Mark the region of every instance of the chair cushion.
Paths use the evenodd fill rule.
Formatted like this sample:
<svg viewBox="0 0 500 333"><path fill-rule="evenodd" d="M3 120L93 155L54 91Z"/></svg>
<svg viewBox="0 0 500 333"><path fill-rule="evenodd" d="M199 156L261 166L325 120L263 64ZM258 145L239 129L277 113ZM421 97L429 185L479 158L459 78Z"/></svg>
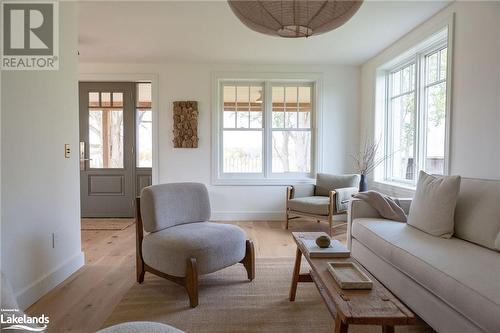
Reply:
<svg viewBox="0 0 500 333"><path fill-rule="evenodd" d="M455 236L462 239L467 240L488 248L500 251L500 181L496 180L484 180L478 179L462 178L460 190L455 211Z"/></svg>
<svg viewBox="0 0 500 333"><path fill-rule="evenodd" d="M454 214L458 195L460 188L461 176L432 176L420 170L417 186L408 217L408 224L429 234L438 237L449 238L453 235L454 229Z"/></svg>
<svg viewBox="0 0 500 333"><path fill-rule="evenodd" d="M317 215L329 215L329 197L319 196L312 196L306 197L295 198L288 201L288 208L295 211Z"/></svg>
<svg viewBox="0 0 500 333"><path fill-rule="evenodd" d="M200 183L170 183L150 186L143 189L141 195L141 215L144 229L149 232L155 232L173 226L185 223L198 222L206 221L210 219L210 203L207 189L205 185Z"/></svg>
<svg viewBox="0 0 500 333"><path fill-rule="evenodd" d="M329 196L329 192L336 189L342 188L353 187L359 187L360 176L356 174L348 175L337 175L318 173L317 175L315 191L315 196Z"/></svg>
<svg viewBox="0 0 500 333"><path fill-rule="evenodd" d="M497 332L500 327L500 264L500 253L487 249L457 238L445 239L432 236L406 224L383 219L361 218L355 220L352 226L352 236L377 255L438 297L464 316L486 331Z"/></svg>
<svg viewBox="0 0 500 333"><path fill-rule="evenodd" d="M171 326L159 323L153 322L127 322L108 327L95 333L184 333L184 332Z"/></svg>
<svg viewBox="0 0 500 333"><path fill-rule="evenodd" d="M185 276L187 260L191 258L197 258L198 274L204 274L211 273L239 262L244 258L246 250L246 237L244 231L239 227L232 225L207 222L199 222L180 225L145 235L143 240L142 249L144 262L149 266L167 274L181 277Z"/></svg>

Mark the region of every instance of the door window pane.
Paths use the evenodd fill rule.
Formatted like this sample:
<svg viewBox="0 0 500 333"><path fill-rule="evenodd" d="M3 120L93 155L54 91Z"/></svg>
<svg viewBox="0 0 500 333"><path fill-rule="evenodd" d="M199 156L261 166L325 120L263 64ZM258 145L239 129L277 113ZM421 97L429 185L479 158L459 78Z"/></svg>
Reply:
<svg viewBox="0 0 500 333"><path fill-rule="evenodd" d="M272 173L279 173L296 172L307 173L311 171L311 133L308 131L273 131L272 136Z"/></svg>
<svg viewBox="0 0 500 333"><path fill-rule="evenodd" d="M112 95L113 100L112 103L113 107L123 107L123 93L121 92L114 92Z"/></svg>
<svg viewBox="0 0 500 333"><path fill-rule="evenodd" d="M136 124L135 122L136 130L136 166L140 168L152 168L152 112L151 108L152 104L152 88L151 83L143 83L138 83L136 87Z"/></svg>
<svg viewBox="0 0 500 333"><path fill-rule="evenodd" d="M139 109L137 112L136 129L137 127L137 167L141 167L150 168L152 167L152 113L150 109Z"/></svg>
<svg viewBox="0 0 500 333"><path fill-rule="evenodd" d="M111 93L109 92L101 92L101 106L104 107L111 107Z"/></svg>
<svg viewBox="0 0 500 333"><path fill-rule="evenodd" d="M123 139L124 135L123 130L123 110L111 109L105 109L101 110L89 110L89 155L91 168L123 168Z"/></svg>
<svg viewBox="0 0 500 333"><path fill-rule="evenodd" d="M103 168L103 143L102 116L103 112L100 110L89 110L89 148L90 168Z"/></svg>
<svg viewBox="0 0 500 333"><path fill-rule="evenodd" d="M223 173L262 173L262 131L256 131L223 131Z"/></svg>
<svg viewBox="0 0 500 333"><path fill-rule="evenodd" d="M89 107L98 107L100 106L99 97L99 92L89 92Z"/></svg>
<svg viewBox="0 0 500 333"><path fill-rule="evenodd" d="M138 107L151 108L152 94L152 92L151 83L138 83L137 85L137 89L136 106Z"/></svg>

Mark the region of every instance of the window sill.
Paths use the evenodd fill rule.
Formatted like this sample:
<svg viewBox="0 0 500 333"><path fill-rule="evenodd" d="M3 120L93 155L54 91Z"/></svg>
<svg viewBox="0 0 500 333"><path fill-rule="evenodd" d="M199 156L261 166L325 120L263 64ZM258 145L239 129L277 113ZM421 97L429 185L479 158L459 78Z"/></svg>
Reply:
<svg viewBox="0 0 500 333"><path fill-rule="evenodd" d="M306 179L217 179L212 181L212 185L217 186L286 186L302 184L315 184L315 179L311 179Z"/></svg>
<svg viewBox="0 0 500 333"><path fill-rule="evenodd" d="M391 195L402 197L411 197L414 195L416 187L415 186L394 182L379 180L373 182L374 187L382 192L385 192Z"/></svg>

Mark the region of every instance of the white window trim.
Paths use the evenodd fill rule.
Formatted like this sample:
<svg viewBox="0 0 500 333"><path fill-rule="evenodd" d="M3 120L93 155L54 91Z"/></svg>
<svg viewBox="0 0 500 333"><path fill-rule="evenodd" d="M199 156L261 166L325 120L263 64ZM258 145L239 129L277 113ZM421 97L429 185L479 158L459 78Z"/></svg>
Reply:
<svg viewBox="0 0 500 333"><path fill-rule="evenodd" d="M321 73L267 73L245 72L212 72L212 135L211 178L213 185L280 185L309 184L314 183L316 174L321 170L322 158L321 122L323 98L323 77ZM313 110L311 120L311 172L306 175L293 173L278 177L269 170L269 164L264 162L271 157L271 152L266 144L270 140L271 130L263 126L263 151L265 155L263 159L263 173L255 174L222 174L221 160L222 156L222 121L221 104L222 98L221 84L232 81L240 83L245 81L259 83L264 83L264 96L270 96L272 84L291 84L304 83L311 84L313 88ZM265 112L263 120L265 124L270 122L272 116L271 112ZM265 105L266 110L270 110L271 105ZM269 103L269 98L263 98Z"/></svg>
<svg viewBox="0 0 500 333"><path fill-rule="evenodd" d="M450 15L445 21L430 33L420 38L419 42L415 43L416 46L389 61L377 68L376 90L383 89L384 93L383 103L375 102L377 112L383 112L383 127L379 133L383 137L374 137L373 140L383 139L383 153L386 154L387 140L388 90L388 83L387 78L389 73L398 67L408 63L419 55L423 57L427 54L432 53L438 46L447 44L446 101L445 132L444 169L444 174L449 175L451 171L450 160L451 162L451 149L450 145L452 113L453 61L454 47L453 49L454 23L454 15ZM376 186L391 188L395 190L412 191L416 188L417 179L411 183L393 181L387 178L387 171L388 165L387 160L376 169L382 169L382 172L375 170L375 176L373 181ZM444 31L447 28L447 37L446 42L439 38L434 38ZM424 138L419 138L419 134L417 130L417 145L423 144ZM420 88L420 82L416 82L417 95ZM422 157L418 156L419 164L423 163ZM417 165L417 172L422 169L421 165ZM416 97L416 104L421 97ZM419 65L417 60L417 71L419 71ZM419 122L423 120L418 119Z"/></svg>

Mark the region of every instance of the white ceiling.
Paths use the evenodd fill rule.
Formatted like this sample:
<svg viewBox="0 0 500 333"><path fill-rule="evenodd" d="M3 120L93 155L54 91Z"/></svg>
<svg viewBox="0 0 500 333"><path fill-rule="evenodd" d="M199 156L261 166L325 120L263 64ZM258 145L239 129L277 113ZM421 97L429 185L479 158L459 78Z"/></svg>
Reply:
<svg viewBox="0 0 500 333"><path fill-rule="evenodd" d="M225 1L210 1L102 2L85 2L79 2L79 61L84 62L156 62L183 61L229 63L247 63L258 64L262 63L349 64L361 64L381 51L413 28L433 15L450 2L444 1L365 1L358 12L346 24L331 32L306 39L289 39L267 36L250 30L237 19Z"/></svg>

